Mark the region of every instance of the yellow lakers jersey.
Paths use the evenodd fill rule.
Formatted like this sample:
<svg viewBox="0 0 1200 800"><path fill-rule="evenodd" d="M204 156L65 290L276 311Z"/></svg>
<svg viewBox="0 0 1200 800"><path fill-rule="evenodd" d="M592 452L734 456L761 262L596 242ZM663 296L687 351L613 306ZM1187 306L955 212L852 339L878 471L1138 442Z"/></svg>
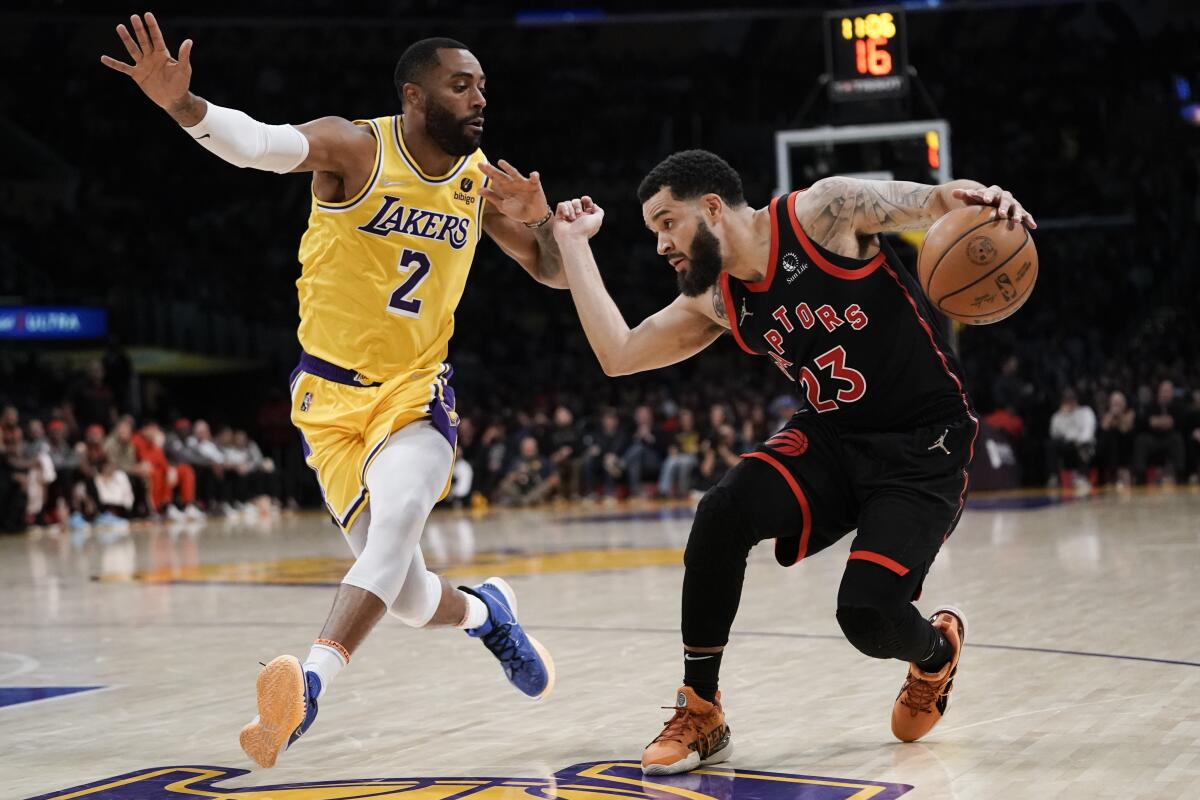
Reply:
<svg viewBox="0 0 1200 800"><path fill-rule="evenodd" d="M356 122L370 126L376 138L377 151L372 177L357 195L337 204L313 199L308 226L300 245L301 275L297 282L300 314L299 339L304 352L356 372L364 382L382 382L403 373L435 367L445 360L454 326L454 312L460 299L481 233L483 199L478 194L486 179L478 166L486 160L480 150L461 158L445 176L426 176L404 146L399 115Z"/></svg>

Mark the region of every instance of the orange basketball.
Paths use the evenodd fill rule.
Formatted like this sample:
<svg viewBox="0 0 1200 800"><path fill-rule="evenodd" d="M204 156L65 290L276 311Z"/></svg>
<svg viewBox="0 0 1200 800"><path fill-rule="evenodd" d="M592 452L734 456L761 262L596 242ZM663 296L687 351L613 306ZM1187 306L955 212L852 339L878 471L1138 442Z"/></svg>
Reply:
<svg viewBox="0 0 1200 800"><path fill-rule="evenodd" d="M1027 228L1007 220L992 220L994 208L989 206L969 206L948 212L931 226L925 238L918 257L918 275L923 290L937 309L951 318L966 324L979 325L994 323L1008 317L1024 304L1033 289L1038 273L1038 258L1032 238Z"/></svg>

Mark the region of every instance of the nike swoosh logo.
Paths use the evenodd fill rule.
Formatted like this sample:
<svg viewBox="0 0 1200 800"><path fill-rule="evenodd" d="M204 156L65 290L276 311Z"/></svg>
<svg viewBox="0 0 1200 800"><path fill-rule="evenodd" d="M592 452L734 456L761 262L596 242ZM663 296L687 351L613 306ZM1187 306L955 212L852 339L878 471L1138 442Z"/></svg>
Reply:
<svg viewBox="0 0 1200 800"><path fill-rule="evenodd" d="M709 659L713 657L712 655L698 656L694 656L689 653L685 653L685 661L691 661L704 660Z"/></svg>
<svg viewBox="0 0 1200 800"><path fill-rule="evenodd" d="M210 138L211 134L207 133L203 135L198 137L193 137L198 141L202 139L209 138Z"/></svg>

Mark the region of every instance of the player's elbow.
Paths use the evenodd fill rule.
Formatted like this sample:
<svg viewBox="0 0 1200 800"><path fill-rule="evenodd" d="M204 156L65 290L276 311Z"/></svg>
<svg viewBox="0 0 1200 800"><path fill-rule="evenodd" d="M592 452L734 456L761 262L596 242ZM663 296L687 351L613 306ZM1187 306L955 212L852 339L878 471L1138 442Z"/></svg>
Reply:
<svg viewBox="0 0 1200 800"><path fill-rule="evenodd" d="M597 353L601 368L605 375L609 377L618 377L630 374L634 371L630 369L617 358L611 355Z"/></svg>

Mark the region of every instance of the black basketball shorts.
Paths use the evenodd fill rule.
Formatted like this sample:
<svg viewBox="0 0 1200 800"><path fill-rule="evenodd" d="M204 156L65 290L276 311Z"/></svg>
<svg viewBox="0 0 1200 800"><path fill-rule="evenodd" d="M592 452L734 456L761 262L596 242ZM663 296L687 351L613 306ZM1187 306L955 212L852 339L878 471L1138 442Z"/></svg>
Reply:
<svg viewBox="0 0 1200 800"><path fill-rule="evenodd" d="M922 577L959 520L966 497L968 473L979 424L967 416L903 433L855 432L829 426L812 412L800 412L756 450L743 456L744 461L722 481L739 494L739 506L748 510L758 540L775 537L775 558L787 567L829 546L856 529L849 559L871 561L903 577L916 570ZM753 461L771 468L750 467Z"/></svg>

